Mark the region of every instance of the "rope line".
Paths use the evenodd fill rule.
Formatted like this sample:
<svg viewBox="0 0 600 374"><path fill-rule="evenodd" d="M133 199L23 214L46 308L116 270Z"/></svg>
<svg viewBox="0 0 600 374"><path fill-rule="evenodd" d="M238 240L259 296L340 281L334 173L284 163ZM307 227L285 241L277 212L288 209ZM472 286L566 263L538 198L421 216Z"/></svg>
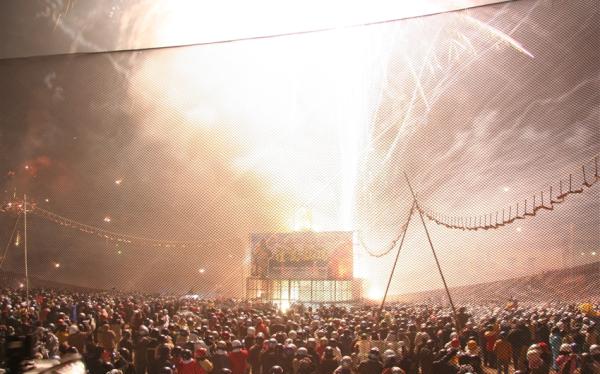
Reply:
<svg viewBox="0 0 600 374"><path fill-rule="evenodd" d="M376 258L380 258L385 256L389 254L396 246L403 236L408 226L408 221L401 226L400 231L396 238L391 241L388 247L382 251L375 251L369 248L364 241L364 239L360 230L357 231L357 236L360 246L371 256ZM409 216L413 214L415 207L413 206L410 211Z"/></svg>
<svg viewBox="0 0 600 374"><path fill-rule="evenodd" d="M531 201L528 197L523 200L524 205L521 212L519 202L508 206L508 213L506 216L506 208L502 209L501 220L499 210L489 213L469 217L461 216L450 216L418 206L419 211L427 217L430 221L450 229L469 230L473 231L482 230L496 229L512 223L517 220L535 216L539 210L554 210L554 205L564 203L568 195L582 193L600 181L600 177L598 169L598 154L593 159L580 166L582 178L581 184L575 188L573 181L573 173L570 173L568 179L568 190L564 191L562 178L556 183L550 184L548 188L541 191L531 196ZM590 162L594 163L594 174L588 178ZM553 186L558 184L559 190L559 194L554 197L553 190ZM515 206L515 214L513 217L513 205ZM586 165L589 168L586 174ZM548 195L543 194L548 191Z"/></svg>
<svg viewBox="0 0 600 374"><path fill-rule="evenodd" d="M2 258L0 261L0 270L2 270L5 262L8 251L9 248L15 233L21 214L19 213L16 218L15 223L10 236L8 240L3 253Z"/></svg>

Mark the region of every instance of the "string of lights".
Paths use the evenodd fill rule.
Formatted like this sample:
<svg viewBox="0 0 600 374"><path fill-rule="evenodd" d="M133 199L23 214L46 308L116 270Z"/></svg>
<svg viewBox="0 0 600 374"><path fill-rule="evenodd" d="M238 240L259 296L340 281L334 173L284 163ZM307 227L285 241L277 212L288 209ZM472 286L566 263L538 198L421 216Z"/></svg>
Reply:
<svg viewBox="0 0 600 374"><path fill-rule="evenodd" d="M532 195L531 200L528 198L511 205L504 209L482 215L468 217L455 215L451 216L427 209L418 204L410 210L409 215L413 214L415 209L419 210L422 214L435 223L450 229L471 230L471 231L497 229L521 219L536 215L539 210L553 210L555 205L563 203L568 195L581 193L590 188L600 180L598 154L593 159L585 163L575 172L569 174L568 180L561 179L547 188ZM44 209L34 203L29 206L28 212L54 223L69 228L113 242L147 247L166 248L193 248L204 247L211 244L227 242L239 242L240 238L227 238L211 240L185 241L155 239L116 232L99 227L86 224ZM371 257L380 258L389 254L396 246L407 228L407 222L400 227L400 233L382 251L376 251L368 247L361 232L357 230L357 237L360 245ZM21 214L23 209L23 203L17 199L4 204L0 210L4 212ZM574 174L582 180L576 187L573 182ZM558 190L558 194L553 193Z"/></svg>
<svg viewBox="0 0 600 374"><path fill-rule="evenodd" d="M380 258L385 256L389 254L396 246L402 237L408 226L408 222L401 226L400 231L396 238L393 239L388 246L384 250L380 251L375 251L369 248L366 244L362 235L361 230L357 231L357 237L360 245L371 257ZM414 210L414 206L409 212L409 216L413 214Z"/></svg>
<svg viewBox="0 0 600 374"><path fill-rule="evenodd" d="M30 212L35 215L62 226L69 228L113 242L133 245L137 245L145 247L170 248L193 248L204 247L211 244L227 242L239 242L240 238L226 238L215 240L185 241L165 240L155 239L127 234L119 233L83 223L60 215L42 208L38 206L34 206Z"/></svg>
<svg viewBox="0 0 600 374"><path fill-rule="evenodd" d="M574 172L569 174L568 180L560 179L543 190L535 193L530 197L511 205L506 208L485 214L467 217L468 216L448 215L418 206L419 211L424 214L427 218L437 224L450 229L469 230L474 231L481 230L498 229L519 220L534 216L541 210L553 210L555 205L563 203L569 195L581 193L590 188L600 180L598 165L598 154L593 159L584 163ZM574 174L581 182L576 187L574 181Z"/></svg>
<svg viewBox="0 0 600 374"><path fill-rule="evenodd" d="M3 252L2 257L0 260L0 270L2 270L6 259L7 257L8 251L11 245L17 229L19 221L21 217L21 216L20 212L16 217L14 225L5 247ZM18 243L14 245L18 245Z"/></svg>

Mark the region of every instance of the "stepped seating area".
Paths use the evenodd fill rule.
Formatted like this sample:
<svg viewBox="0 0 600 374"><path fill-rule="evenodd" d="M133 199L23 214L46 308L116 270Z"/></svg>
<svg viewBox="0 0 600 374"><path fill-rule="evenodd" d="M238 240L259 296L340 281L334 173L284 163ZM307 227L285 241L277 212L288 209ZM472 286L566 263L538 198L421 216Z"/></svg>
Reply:
<svg viewBox="0 0 600 374"><path fill-rule="evenodd" d="M502 303L512 297L522 302L548 302L552 301L567 302L578 302L585 301L600 302L600 262L596 262L565 269L553 270L534 275L498 281L451 288L451 293L455 302L462 303ZM445 291L441 289L427 291L391 297L391 301L426 302L433 300L439 300L445 297Z"/></svg>

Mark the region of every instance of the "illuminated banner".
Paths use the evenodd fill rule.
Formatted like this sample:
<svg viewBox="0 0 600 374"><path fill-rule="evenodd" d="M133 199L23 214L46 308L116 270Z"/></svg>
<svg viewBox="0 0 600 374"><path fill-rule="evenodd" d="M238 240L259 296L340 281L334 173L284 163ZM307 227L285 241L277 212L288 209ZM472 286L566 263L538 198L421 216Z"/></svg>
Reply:
<svg viewBox="0 0 600 374"><path fill-rule="evenodd" d="M274 233L256 234L251 235L252 260L251 265L251 273L252 277L290 279L331 279L348 280L353 278L353 256L352 251L353 245L352 232L307 232Z"/></svg>

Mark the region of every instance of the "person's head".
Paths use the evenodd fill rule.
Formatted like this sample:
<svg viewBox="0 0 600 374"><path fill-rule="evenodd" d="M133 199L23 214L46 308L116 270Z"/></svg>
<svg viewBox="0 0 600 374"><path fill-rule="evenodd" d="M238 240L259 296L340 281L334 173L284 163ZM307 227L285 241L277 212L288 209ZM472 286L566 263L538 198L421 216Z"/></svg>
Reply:
<svg viewBox="0 0 600 374"><path fill-rule="evenodd" d="M196 350L195 354L197 359L205 359L207 354L207 349L205 348L200 348Z"/></svg>
<svg viewBox="0 0 600 374"><path fill-rule="evenodd" d="M349 356L343 356L340 362L342 368L348 369L352 367L352 358Z"/></svg>
<svg viewBox="0 0 600 374"><path fill-rule="evenodd" d="M455 338L451 340L450 346L455 349L460 348L460 342L458 338Z"/></svg>
<svg viewBox="0 0 600 374"><path fill-rule="evenodd" d="M597 360L600 360L600 345L596 344L594 344L590 346L589 350L590 356Z"/></svg>
<svg viewBox="0 0 600 374"><path fill-rule="evenodd" d="M274 349L277 345L277 340L273 338L271 338L270 340L269 338L268 344L268 348L270 349Z"/></svg>
<svg viewBox="0 0 600 374"><path fill-rule="evenodd" d="M383 352L384 359L389 359L394 358L396 354L395 353L392 349L388 349Z"/></svg>
<svg viewBox="0 0 600 374"><path fill-rule="evenodd" d="M120 348L118 351L120 357L123 359L127 361L131 361L131 354L127 348Z"/></svg>
<svg viewBox="0 0 600 374"><path fill-rule="evenodd" d="M333 359L334 357L334 349L330 346L326 346L323 354L325 359Z"/></svg>
<svg viewBox="0 0 600 374"><path fill-rule="evenodd" d="M284 372L282 367L277 365L274 366L270 368L269 374L283 374Z"/></svg>
<svg viewBox="0 0 600 374"><path fill-rule="evenodd" d="M378 348L376 347L374 347L370 349L368 356L369 359L375 360L379 360L380 356L380 352Z"/></svg>
<svg viewBox="0 0 600 374"><path fill-rule="evenodd" d="M160 360L168 360L171 356L171 350L170 346L166 345L167 344L163 344L158 347L157 353Z"/></svg>
<svg viewBox="0 0 600 374"><path fill-rule="evenodd" d="M559 353L562 354L570 354L572 353L572 349L571 345L567 343L563 343L560 347Z"/></svg>
<svg viewBox="0 0 600 374"><path fill-rule="evenodd" d="M305 347L301 347L297 349L296 354L299 357L304 357L308 356L308 351Z"/></svg>
<svg viewBox="0 0 600 374"><path fill-rule="evenodd" d="M467 349L470 351L475 351L478 347L477 342L474 340L469 340L467 344Z"/></svg>

